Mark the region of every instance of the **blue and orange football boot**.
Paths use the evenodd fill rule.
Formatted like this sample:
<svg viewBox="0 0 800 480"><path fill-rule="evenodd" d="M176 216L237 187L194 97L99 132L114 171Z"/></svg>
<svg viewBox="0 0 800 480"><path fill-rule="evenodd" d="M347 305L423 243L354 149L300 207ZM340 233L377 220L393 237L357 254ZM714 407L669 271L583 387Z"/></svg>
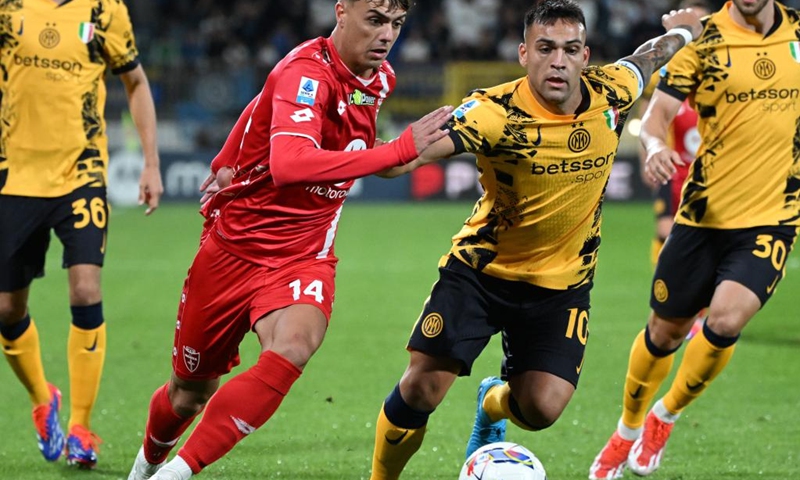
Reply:
<svg viewBox="0 0 800 480"><path fill-rule="evenodd" d="M82 425L75 425L70 428L66 446L67 460L67 465L76 466L81 469L93 469L97 463L97 455L101 441L98 436Z"/></svg>
<svg viewBox="0 0 800 480"><path fill-rule="evenodd" d="M51 399L49 403L37 406L33 408L32 415L37 437L38 447L44 456L45 460L53 462L59 459L64 449L65 443L65 438L64 433L59 423L59 412L61 405L61 392L53 384L48 384L51 394Z"/></svg>

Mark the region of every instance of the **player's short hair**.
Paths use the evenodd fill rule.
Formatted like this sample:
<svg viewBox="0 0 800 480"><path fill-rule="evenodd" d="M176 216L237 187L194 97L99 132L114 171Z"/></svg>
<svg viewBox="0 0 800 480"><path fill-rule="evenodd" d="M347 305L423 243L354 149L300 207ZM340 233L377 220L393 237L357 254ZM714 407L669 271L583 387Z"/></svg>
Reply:
<svg viewBox="0 0 800 480"><path fill-rule="evenodd" d="M526 12L524 21L526 31L533 23L544 25L551 25L560 20L570 23L579 24L586 28L586 23L583 11L575 1L571 0L540 0Z"/></svg>
<svg viewBox="0 0 800 480"><path fill-rule="evenodd" d="M371 1L377 4L382 5L388 2L389 10L393 10L400 9L407 12L411 7L415 3L411 0L365 0L367 1ZM351 2L359 1L360 0L347 0Z"/></svg>

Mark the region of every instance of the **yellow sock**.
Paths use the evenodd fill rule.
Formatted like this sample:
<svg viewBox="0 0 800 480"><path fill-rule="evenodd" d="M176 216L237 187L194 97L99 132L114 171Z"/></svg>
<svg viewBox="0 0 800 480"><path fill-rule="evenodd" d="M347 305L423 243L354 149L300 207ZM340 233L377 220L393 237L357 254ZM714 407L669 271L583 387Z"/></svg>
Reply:
<svg viewBox="0 0 800 480"><path fill-rule="evenodd" d="M526 430L532 429L523 421L515 416L511 410L509 402L511 395L510 387L507 382L499 386L494 387L489 390L484 397L483 406L484 410L488 415L493 423L505 418L510 420L519 427Z"/></svg>
<svg viewBox="0 0 800 480"><path fill-rule="evenodd" d="M417 429L408 429L397 427L386 418L383 407L381 408L376 427L375 446L373 454L372 472L370 480L394 480L398 479L402 470L408 461L419 448L422 443L426 428L425 426Z"/></svg>
<svg viewBox="0 0 800 480"><path fill-rule="evenodd" d="M38 405L45 404L50 401L50 391L44 373L41 355L38 331L32 318L28 329L18 338L12 341L8 340L0 335L0 339L6 359L14 372L27 391L33 404Z"/></svg>
<svg viewBox="0 0 800 480"><path fill-rule="evenodd" d="M675 414L679 413L695 399L699 396L725 367L733 355L736 344L721 348L710 343L703 330L694 337L688 344L675 378L669 390L663 398L664 405L669 412Z"/></svg>
<svg viewBox="0 0 800 480"><path fill-rule="evenodd" d="M633 343L630 354L624 389L622 423L629 428L635 429L642 426L650 403L664 380L668 375L673 365L674 355L670 354L663 357L656 357L648 349L645 342L645 331L643 330L636 338Z"/></svg>
<svg viewBox="0 0 800 480"><path fill-rule="evenodd" d="M77 424L89 428L91 414L98 392L106 351L106 327L104 322L97 329L83 330L71 324L68 342L68 359L70 383L70 411L69 428Z"/></svg>

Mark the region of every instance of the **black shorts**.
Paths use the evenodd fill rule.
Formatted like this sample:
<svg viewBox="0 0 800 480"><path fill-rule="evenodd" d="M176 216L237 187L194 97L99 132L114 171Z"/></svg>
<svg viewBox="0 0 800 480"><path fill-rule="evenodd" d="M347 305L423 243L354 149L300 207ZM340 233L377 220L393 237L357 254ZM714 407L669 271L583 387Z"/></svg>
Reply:
<svg viewBox="0 0 800 480"><path fill-rule="evenodd" d="M64 247L63 268L79 264L92 264L103 266L109 210L105 187L82 187L63 197L47 198L0 195L0 291L9 292L28 287L34 278L43 276L46 254L50 241L50 230L54 230Z"/></svg>
<svg viewBox="0 0 800 480"><path fill-rule="evenodd" d="M723 280L731 280L743 285L757 295L763 306L774 292L776 286L785 274L785 263L796 239L797 228L790 226L771 226L725 230L693 227L675 224L660 254L652 285L650 305L656 314L663 318L681 318L690 317L709 305L716 288Z"/></svg>
<svg viewBox="0 0 800 480"><path fill-rule="evenodd" d="M480 272L451 257L439 270L440 275L412 332L408 347L431 355L456 359L463 364L460 376L470 375L473 364L493 335L502 332L504 356L501 373L504 379L523 372L533 370L549 372L568 381L576 386L582 369L584 352L587 341L591 283L572 290L551 290L523 282L503 280Z"/></svg>

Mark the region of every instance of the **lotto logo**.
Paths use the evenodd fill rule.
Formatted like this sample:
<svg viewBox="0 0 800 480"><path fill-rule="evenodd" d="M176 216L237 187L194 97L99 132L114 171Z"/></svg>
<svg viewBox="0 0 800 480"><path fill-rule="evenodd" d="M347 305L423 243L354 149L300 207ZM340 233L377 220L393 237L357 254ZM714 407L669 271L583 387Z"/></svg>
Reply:
<svg viewBox="0 0 800 480"><path fill-rule="evenodd" d="M308 108L296 111L290 117L293 121L297 123L308 122L312 120L315 116L312 110Z"/></svg>

